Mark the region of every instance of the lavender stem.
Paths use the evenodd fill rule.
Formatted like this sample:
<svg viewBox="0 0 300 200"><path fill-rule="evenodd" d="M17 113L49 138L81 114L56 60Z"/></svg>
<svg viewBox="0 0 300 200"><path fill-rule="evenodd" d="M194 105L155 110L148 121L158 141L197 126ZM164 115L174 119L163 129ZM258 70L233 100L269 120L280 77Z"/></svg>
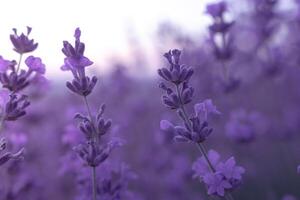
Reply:
<svg viewBox="0 0 300 200"><path fill-rule="evenodd" d="M183 114L184 120L184 122L188 125L190 130L192 130L192 125L190 120L189 119L183 103L182 102L181 94L178 85L176 85L176 90L180 103L180 108ZM206 148L205 150L205 145L201 143L196 143L197 146L201 153L204 157L206 161L207 162L210 169L213 173L216 172L216 171L209 159L207 155ZM229 193L225 195L225 199L228 200L234 200L234 199L230 193Z"/></svg>
<svg viewBox="0 0 300 200"><path fill-rule="evenodd" d="M19 72L22 59L23 55L24 54L20 53L18 64L16 71L17 74Z"/></svg>
<svg viewBox="0 0 300 200"><path fill-rule="evenodd" d="M93 200L96 200L97 193L97 189L96 185L97 187L96 178L96 167L92 167L92 181L93 195Z"/></svg>
<svg viewBox="0 0 300 200"><path fill-rule="evenodd" d="M96 200L97 194L97 189L96 174L96 167L92 167L92 186L93 196L93 200ZM89 117L92 122L93 126L94 125L92 116L89 104L87 99L85 95L84 97L84 101L88 112ZM96 136L94 133L93 138L94 142L96 140ZM95 131L94 127L93 128Z"/></svg>

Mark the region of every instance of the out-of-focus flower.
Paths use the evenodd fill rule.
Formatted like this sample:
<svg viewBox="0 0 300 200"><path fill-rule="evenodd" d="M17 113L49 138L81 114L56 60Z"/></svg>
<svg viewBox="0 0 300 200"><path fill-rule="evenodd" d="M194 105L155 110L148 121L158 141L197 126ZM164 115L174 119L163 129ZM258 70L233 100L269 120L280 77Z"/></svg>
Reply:
<svg viewBox="0 0 300 200"><path fill-rule="evenodd" d="M7 71L10 66L15 64L15 61L11 61L4 59L1 55L0 57L0 73L3 73Z"/></svg>
<svg viewBox="0 0 300 200"><path fill-rule="evenodd" d="M204 177L204 175L211 172L209 166L204 157L200 157L194 162L192 168L194 172L193 178L200 178ZM210 161L213 167L216 168L217 165L220 161L220 157L219 153L213 150L209 150L208 154L208 158Z"/></svg>
<svg viewBox="0 0 300 200"><path fill-rule="evenodd" d="M297 200L297 198L295 196L288 194L284 196L283 195L282 200Z"/></svg>
<svg viewBox="0 0 300 200"><path fill-rule="evenodd" d="M208 115L212 113L213 114L220 114L222 113L218 111L216 107L213 103L211 99L207 99L203 101L203 102L195 104L194 107L195 112L196 114L199 118L204 120L207 121L208 117Z"/></svg>
<svg viewBox="0 0 300 200"><path fill-rule="evenodd" d="M23 157L24 150L23 148L17 152L16 153L6 152L3 154L2 155L0 154L0 166L4 164L10 160L12 159L19 160L17 159L22 159ZM6 149L7 145L6 146L6 142L4 138L1 138L0 141L0 153Z"/></svg>
<svg viewBox="0 0 300 200"><path fill-rule="evenodd" d="M220 172L231 184L233 186L238 186L241 182L242 178L242 174L245 173L245 169L243 167L237 166L236 167L236 162L234 157L231 157L224 163L221 162L217 165L216 170Z"/></svg>
<svg viewBox="0 0 300 200"><path fill-rule="evenodd" d="M30 101L29 103L28 98L26 95L19 96L15 94L11 94L10 97L9 101L6 103L4 116L4 120L9 121L14 121L21 117L25 115L26 113L25 109L30 105Z"/></svg>
<svg viewBox="0 0 300 200"><path fill-rule="evenodd" d="M236 166L236 162L233 156L224 163L220 161L220 156L215 150L210 150L208 154L208 159L212 165L213 169L208 164L203 156L194 162L192 168L194 172L194 177L199 179L204 182L207 186L209 195L213 195L224 196L226 191L228 191L228 189L232 190L236 188L241 184L242 180L242 174L245 173L245 169L240 166Z"/></svg>
<svg viewBox="0 0 300 200"><path fill-rule="evenodd" d="M212 4L209 4L206 8L207 13L211 15L211 16L215 18L219 18L223 16L223 13L227 10L227 6L225 2L223 1L220 2Z"/></svg>
<svg viewBox="0 0 300 200"><path fill-rule="evenodd" d="M222 175L214 173L208 173L210 174L206 174L203 178L204 183L206 184L208 188L208 192L206 192L210 195L217 195L223 197L225 194L225 190L228 189L232 188L232 186L229 182L228 180L224 179Z"/></svg>
<svg viewBox="0 0 300 200"><path fill-rule="evenodd" d="M26 58L25 62L27 66L28 66L30 71L34 71L41 74L44 74L46 70L45 68L45 64L43 64L41 58L32 56L30 56Z"/></svg>
<svg viewBox="0 0 300 200"><path fill-rule="evenodd" d="M27 34L21 33L21 35L18 35L17 33L17 29L13 28L14 34L10 35L10 39L14 47L14 50L19 53L22 54L34 51L37 48L38 44L39 43L34 43L34 41L33 39L29 39L28 37L32 29L31 27L27 27Z"/></svg>
<svg viewBox="0 0 300 200"><path fill-rule="evenodd" d="M226 135L232 139L233 140L239 142L250 142L252 141L262 132L266 130L266 123L264 117L258 112L247 112L243 109L238 109L240 110L233 111L230 116L230 120L227 123L225 128L226 130Z"/></svg>

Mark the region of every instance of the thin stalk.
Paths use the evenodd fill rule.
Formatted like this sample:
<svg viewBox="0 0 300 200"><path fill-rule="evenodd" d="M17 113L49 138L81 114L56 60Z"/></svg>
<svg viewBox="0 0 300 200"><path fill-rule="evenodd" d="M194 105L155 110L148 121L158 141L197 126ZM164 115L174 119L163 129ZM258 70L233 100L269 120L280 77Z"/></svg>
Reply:
<svg viewBox="0 0 300 200"><path fill-rule="evenodd" d="M0 134L2 131L4 119L4 116L3 116L1 117L0 118Z"/></svg>
<svg viewBox="0 0 300 200"><path fill-rule="evenodd" d="M96 179L96 167L92 167L92 181L93 195L93 200L96 200L97 194L97 190L96 192L97 188L96 185L97 187Z"/></svg>
<svg viewBox="0 0 300 200"><path fill-rule="evenodd" d="M228 70L228 69L224 60L222 58L221 63L223 69L222 69L223 71L223 75L226 83L229 79ZM222 46L224 50L226 47L226 37L224 32L222 35Z"/></svg>
<svg viewBox="0 0 300 200"><path fill-rule="evenodd" d="M94 165L92 168L92 186L93 200L96 200L97 198L97 190L96 173L96 168ZM88 114L93 126L94 126L93 119L90 107L87 99L85 95L84 97L84 101L87 109ZM95 141L96 141L96 134L93 134L93 136L92 140ZM94 127L93 128L95 131Z"/></svg>
<svg viewBox="0 0 300 200"><path fill-rule="evenodd" d="M188 125L190 130L192 130L192 126L191 122L188 117L187 113L184 106L182 102L181 93L177 84L176 87L176 91L179 98L180 104L180 108L183 114L184 120L187 125ZM210 169L213 173L217 171L215 169L214 167L210 161L207 154L205 147L206 146L202 143L196 143L197 146L199 150L204 157ZM223 197L227 200L234 200L234 199L230 193L228 193Z"/></svg>
<svg viewBox="0 0 300 200"><path fill-rule="evenodd" d="M181 111L182 111L185 123L188 125L190 130L192 130L192 125L190 120L189 119L184 106L181 99L181 95L178 85L176 85L176 89L178 97L179 97L180 103L181 104L180 107ZM215 170L212 164L209 159L205 150L204 144L198 143L196 143L198 148L208 164L211 171L214 172L215 172Z"/></svg>
<svg viewBox="0 0 300 200"><path fill-rule="evenodd" d="M19 72L22 59L23 55L24 54L20 53L19 59L16 71L17 74Z"/></svg>

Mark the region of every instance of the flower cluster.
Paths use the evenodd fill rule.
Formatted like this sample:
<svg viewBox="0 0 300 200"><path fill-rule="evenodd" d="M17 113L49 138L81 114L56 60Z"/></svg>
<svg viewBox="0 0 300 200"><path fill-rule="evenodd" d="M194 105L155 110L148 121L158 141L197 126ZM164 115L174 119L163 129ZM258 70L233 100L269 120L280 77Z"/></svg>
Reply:
<svg viewBox="0 0 300 200"><path fill-rule="evenodd" d="M14 51L15 51L19 54L20 58L18 62L14 60L8 60L0 56L0 82L3 88L0 94L1 98L0 107L0 129L5 121L14 121L18 119L26 114L26 109L30 104L29 100L27 95L23 94L24 89L29 88L27 87L38 79L44 79L43 75L45 74L45 66L42 62L41 58L32 56L33 55L29 56L25 59L25 63L28 69L21 69L22 58L24 54L34 51L37 47L39 43L35 43L33 39L29 39L28 37L31 31L31 27L27 27L27 34L22 33L19 36L16 29L13 28L14 34L10 35L10 39L14 47ZM22 157L23 150L21 149L15 154L9 153L5 153L1 158L1 164L3 164L10 159Z"/></svg>
<svg viewBox="0 0 300 200"><path fill-rule="evenodd" d="M234 157L229 158L227 161L223 162L220 161L220 156L215 150L210 150L208 153L208 157L214 169L213 172L203 156L198 159L198 160L194 162L192 168L194 172L194 178L198 178L205 183L208 189L208 195L215 195L223 197L227 191L232 191L240 185L242 181L242 174L245 173L245 169L242 167L237 165Z"/></svg>
<svg viewBox="0 0 300 200"><path fill-rule="evenodd" d="M225 128L226 132L225 132L228 137L234 141L239 142L246 143L254 141L256 137L266 131L267 126L267 122L261 114L261 113L255 111L249 112L243 109L239 109L231 112L229 121L226 124Z"/></svg>
<svg viewBox="0 0 300 200"><path fill-rule="evenodd" d="M223 1L220 2L207 5L207 12L213 19L213 24L209 26L211 41L214 51L216 58L224 61L230 59L232 56L233 51L232 44L233 41L231 36L228 33L234 22L226 22L224 17L227 9L227 4ZM221 44L218 43L216 39L220 34L222 40Z"/></svg>
<svg viewBox="0 0 300 200"><path fill-rule="evenodd" d="M184 106L192 101L192 99L194 92L194 88L188 85L189 80L193 74L193 69L180 64L180 59L181 51L175 49L168 52L163 55L167 60L169 64L169 68L163 68L158 70L158 74L170 84L175 86L175 89L169 87L164 83L160 83L160 88L166 91L166 94L162 96L162 100L165 106L171 109L176 109L179 115L184 122L184 126L179 125L175 126L170 122L166 120L161 120L161 129L166 131L169 130L173 133L175 141L179 141L201 143L205 141L208 136L212 133L212 128L208 127L207 116L211 112L215 113L219 113L216 109L211 100L206 100L203 102L195 105L195 114L191 117L187 116Z"/></svg>
<svg viewBox="0 0 300 200"><path fill-rule="evenodd" d="M103 116L105 110L105 106L103 103L95 117L90 109L87 97L92 91L97 82L96 76L90 77L85 74L85 67L89 66L94 63L84 56L85 44L80 41L81 32L79 28L77 28L74 35L75 39L75 45L73 46L67 41L63 41L63 47L62 51L66 57L64 60L64 65L60 68L64 71L71 71L74 78L72 82L67 82L66 86L72 91L83 98L88 113L88 117L82 114L76 114L75 118L79 120L79 128L85 137L85 142L74 147L74 150L87 166L91 167L92 171L92 176L93 200L96 200L97 196L96 168L107 159L113 148L122 145L118 142L114 141L105 142L102 137L108 132L111 126L111 120L106 120Z"/></svg>
<svg viewBox="0 0 300 200"><path fill-rule="evenodd" d="M89 117L78 114L74 117L80 120L79 128L84 135L86 139L86 143L78 145L74 149L85 163L89 166L93 167L97 167L101 163L106 160L109 155L111 151L114 147L118 146L118 143L113 142L109 142L106 144L99 144L102 140L102 136L106 134L109 130L111 126L111 120L105 120L103 117L105 107L104 103L100 109L95 118L91 120Z"/></svg>
<svg viewBox="0 0 300 200"><path fill-rule="evenodd" d="M62 70L67 71L71 71L73 75L74 79L70 82L68 81L66 85L73 92L81 96L88 96L92 91L97 82L97 78L98 77L94 76L91 78L85 75L85 67L89 66L93 64L93 62L88 59L88 58L84 56L85 44L80 41L81 32L79 28L77 28L74 35L75 39L75 45L73 46L67 41L63 41L63 47L62 51L66 57L64 60L64 64L61 68Z"/></svg>
<svg viewBox="0 0 300 200"><path fill-rule="evenodd" d="M197 145L203 155L193 167L196 171L197 175L201 178L207 186L209 195L215 195L224 196L229 189L233 189L241 183L241 174L245 172L244 168L235 166L235 159L232 157L224 163L219 161L219 155L211 150L207 156L203 143L212 132L213 129L208 126L208 116L211 114L220 114L215 105L213 104L211 99L207 99L200 103L194 104L194 114L191 118L187 113L184 106L189 103L192 99L194 89L188 86L188 82L193 73L192 69L185 67L180 67L180 56L181 52L178 50L172 50L165 54L166 57L170 65L169 69L164 68L157 70L160 76L171 84L175 85L176 91L162 83L159 86L166 91L166 95L163 95L163 102L169 109L176 109L179 116L182 120L184 124L175 126L170 122L166 120L162 120L160 124L162 130L174 136L175 141L184 142L190 142ZM214 10L214 14L217 14L217 10ZM176 66L177 70L173 71Z"/></svg>
<svg viewBox="0 0 300 200"><path fill-rule="evenodd" d="M0 153L0 162L0 166L4 164L10 160L12 159L19 160L23 158L23 154L24 150L23 148L21 149L17 152L16 153L6 152L3 154L1 155ZM3 138L1 138L0 141L0 152L1 153L6 150L7 146L6 140Z"/></svg>

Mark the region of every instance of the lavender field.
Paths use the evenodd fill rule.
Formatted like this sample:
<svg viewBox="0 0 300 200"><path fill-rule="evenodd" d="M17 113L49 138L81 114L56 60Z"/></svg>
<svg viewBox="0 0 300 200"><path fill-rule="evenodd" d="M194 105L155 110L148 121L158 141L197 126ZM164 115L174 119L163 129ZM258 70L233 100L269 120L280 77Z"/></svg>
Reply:
<svg viewBox="0 0 300 200"><path fill-rule="evenodd" d="M82 27L73 27L73 31L61 30L67 37L55 42L50 36L46 39L58 45L53 50L61 55L58 66L48 65L45 57L39 55L39 49L43 49L43 42L38 40L38 27L24 25L14 28L6 38L9 44L0 46L0 200L222 200L300 200L300 99L300 0L229 0L225 1L212 1L206 5L203 14L209 21L203 30L195 33L173 22L163 21L157 24L152 41L152 51L139 45L139 35L132 34L130 46L135 50L125 53L130 59L110 59L106 64L98 63L99 58L90 55L87 41L93 40L84 34L87 30ZM59 69L58 75L47 75L54 68ZM15 57L7 56L1 52L10 51Z"/></svg>

